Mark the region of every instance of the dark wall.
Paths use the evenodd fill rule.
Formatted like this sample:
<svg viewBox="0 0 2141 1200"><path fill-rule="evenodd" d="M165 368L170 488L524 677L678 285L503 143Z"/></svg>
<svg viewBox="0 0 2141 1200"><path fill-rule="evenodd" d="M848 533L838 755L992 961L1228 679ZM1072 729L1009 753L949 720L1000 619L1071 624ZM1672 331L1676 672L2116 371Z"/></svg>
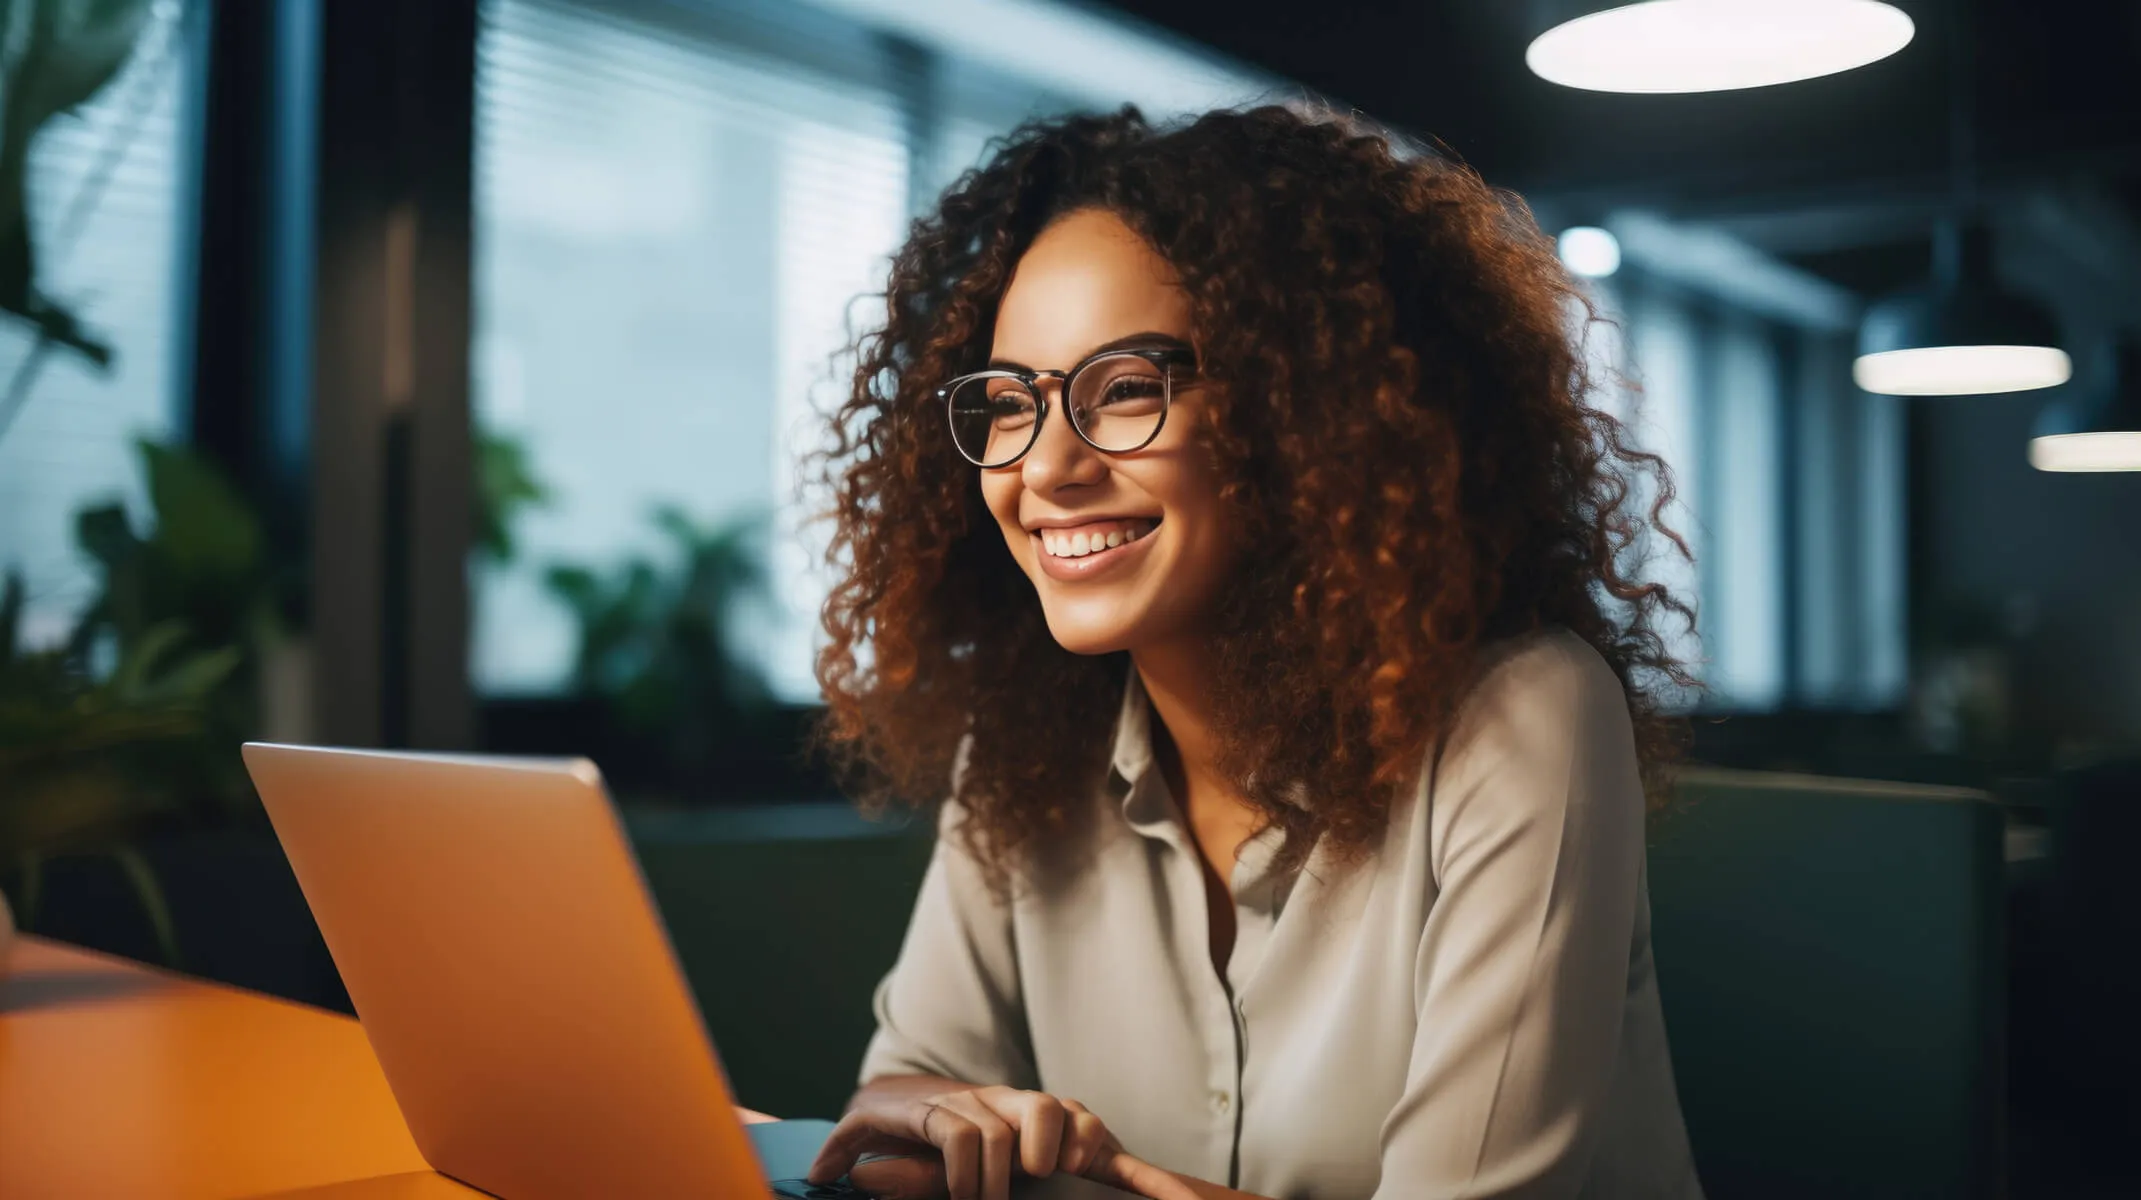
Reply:
<svg viewBox="0 0 2141 1200"><path fill-rule="evenodd" d="M2045 401L2041 394L1913 400L1923 482L1916 498L1924 599L1945 592L1983 597L2009 609L2018 641L2013 695L2018 719L2066 739L2141 744L2141 474L2059 474L2036 471L2025 458L2032 421Z"/></svg>

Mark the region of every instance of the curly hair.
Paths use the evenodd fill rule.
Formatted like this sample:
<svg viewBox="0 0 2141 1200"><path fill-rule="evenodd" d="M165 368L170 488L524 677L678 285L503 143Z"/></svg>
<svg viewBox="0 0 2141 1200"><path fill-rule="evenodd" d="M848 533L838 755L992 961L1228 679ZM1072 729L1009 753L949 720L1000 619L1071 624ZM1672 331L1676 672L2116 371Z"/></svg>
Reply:
<svg viewBox="0 0 2141 1200"><path fill-rule="evenodd" d="M881 328L859 339L854 381L817 463L833 501L832 561L840 576L821 617L830 641L816 663L829 710L818 732L870 806L955 799L967 816L960 835L1000 890L1089 820L1129 667L1126 652L1082 657L1060 647L983 501L978 474L956 453L932 389L988 359L996 310L1019 257L1054 218L1095 207L1115 213L1173 265L1193 309L1193 341L1213 416L1200 433L1221 467L1223 512L1258 553L1245 559L1212 621L1221 767L1247 801L1284 833L1282 860L1298 866L1319 842L1342 864L1364 856L1448 729L1491 641L1558 624L1594 646L1623 682L1652 801L1686 737L1653 688L1697 688L1657 627L1668 611L1694 625L1692 608L1626 564L1652 527L1689 555L1661 515L1674 494L1664 462L1634 447L1618 420L1585 402L1593 386L1570 317L1600 320L1522 204L1449 155L1407 147L1356 121L1269 107L1219 111L1157 129L1129 108L1024 125L949 189L893 260ZM1648 513L1639 511L1637 474L1655 473Z"/></svg>

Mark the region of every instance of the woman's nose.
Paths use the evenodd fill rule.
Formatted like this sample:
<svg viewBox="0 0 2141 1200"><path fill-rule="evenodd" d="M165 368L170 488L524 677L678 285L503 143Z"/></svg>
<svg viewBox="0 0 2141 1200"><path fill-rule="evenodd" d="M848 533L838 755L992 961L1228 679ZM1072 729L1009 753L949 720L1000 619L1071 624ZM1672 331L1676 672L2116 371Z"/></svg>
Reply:
<svg viewBox="0 0 2141 1200"><path fill-rule="evenodd" d="M1096 482L1105 476L1107 469L1101 455L1080 437L1072 426L1058 385L1050 399L1050 408L1036 441L1022 461L1022 481L1028 489L1037 491Z"/></svg>

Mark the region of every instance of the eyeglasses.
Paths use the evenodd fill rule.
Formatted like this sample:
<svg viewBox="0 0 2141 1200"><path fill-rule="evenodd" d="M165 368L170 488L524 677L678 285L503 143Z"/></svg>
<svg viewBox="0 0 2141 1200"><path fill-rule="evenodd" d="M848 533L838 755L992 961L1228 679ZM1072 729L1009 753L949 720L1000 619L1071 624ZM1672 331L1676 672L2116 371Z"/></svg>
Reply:
<svg viewBox="0 0 2141 1200"><path fill-rule="evenodd" d="M946 404L953 441L963 457L984 469L1007 466L1023 457L1037 441L1050 406L1037 388L1041 378L1059 379L1072 429L1092 448L1108 454L1126 454L1145 448L1163 428L1175 386L1189 379L1196 357L1186 349L1167 347L1112 350L1093 355L1066 371L994 369L958 377L937 389L936 396Z"/></svg>

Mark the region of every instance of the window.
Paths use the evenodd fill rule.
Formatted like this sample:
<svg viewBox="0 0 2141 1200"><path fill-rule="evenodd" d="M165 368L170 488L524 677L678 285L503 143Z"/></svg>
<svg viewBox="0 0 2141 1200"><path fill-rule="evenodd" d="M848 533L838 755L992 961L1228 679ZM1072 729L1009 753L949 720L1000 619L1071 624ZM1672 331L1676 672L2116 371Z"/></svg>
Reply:
<svg viewBox="0 0 2141 1200"><path fill-rule="evenodd" d="M986 142L1034 113L1144 99L1159 114L1188 101L1217 105L1255 92L1262 81L1205 62L1192 72L1189 51L1108 18L1045 2L879 4L849 0L819 6L739 0L685 6L587 0L489 0L482 12L476 122L474 414L482 429L518 440L553 499L521 517L514 561L478 566L472 671L480 693L552 693L567 683L578 635L573 616L544 586L546 569L567 562L603 570L632 555L664 552L650 511L672 505L705 529L753 518L764 521L768 599L737 614L748 650L778 698L813 702L816 614L829 581L820 567L823 533L800 538L797 461L848 384L840 350L878 317L864 297L879 290L912 210L981 158ZM1131 69L1024 78L995 61L959 56L981 44L973 22L1005 21L1138 51ZM1166 80L1166 94L1140 95L1138 80Z"/></svg>
<svg viewBox="0 0 2141 1200"><path fill-rule="evenodd" d="M557 562L607 565L629 550L660 551L649 512L667 503L705 523L771 511L790 480L779 470L787 429L835 346L846 299L865 288L896 236L905 203L905 156L891 103L863 88L778 70L713 45L683 44L617 18L577 8L511 0L488 6L481 45L476 194L476 415L487 428L526 438L535 473L553 488L553 502L525 517L520 560L481 581L475 649L477 686L488 691L544 691L562 683L576 637L567 612L542 590L542 569ZM767 663L795 690L794 654Z"/></svg>
<svg viewBox="0 0 2141 1200"><path fill-rule="evenodd" d="M848 384L840 349L879 318L870 304L911 213L984 155L987 142L1032 115L1136 101L1154 116L1280 94L1274 82L1118 17L1050 0L487 0L481 37L477 105L475 414L484 429L519 439L554 499L522 519L517 560L478 568L473 674L482 693L554 693L567 683L578 633L572 616L542 582L555 563L603 568L664 549L649 511L673 505L704 529L747 518L764 520L768 598L743 610L744 644L779 698L812 702L822 535L798 537L797 461ZM1876 706L1892 701L1902 683L1900 444L1894 407L1851 389L1836 330L1822 325L1819 287L1755 274L1785 299L1765 311L1716 240L1675 234L1655 224L1623 231L1633 264L1599 294L1625 324L1589 347L1641 381L1640 405L1612 389L1601 393L1673 467L1680 500L1666 516L1697 553L1692 567L1660 539L1639 548L1651 573L1701 609L1700 641L1664 630L1710 684L1709 704L1750 710L1800 703ZM1075 51L1011 58L992 47L1042 44Z"/></svg>
<svg viewBox="0 0 2141 1200"><path fill-rule="evenodd" d="M74 515L86 505L119 497L140 513L144 506L134 439L168 437L180 420L186 290L192 281L184 257L189 138L182 112L196 66L178 0L157 3L124 65L89 101L46 122L29 147L25 185L26 218L35 261L35 287L71 312L89 337L110 348L109 364L101 367L74 349L40 344L36 329L17 315L0 315L0 568L21 571L27 588L22 636L34 645L62 639L93 595L94 576L75 544Z"/></svg>
<svg viewBox="0 0 2141 1200"><path fill-rule="evenodd" d="M1631 425L1636 443L1666 459L1678 496L1664 520L1685 537L1696 559L1692 566L1659 538L1640 548L1643 577L1661 582L1698 609L1698 638L1688 638L1675 618L1663 628L1671 648L1708 687L1698 703L1713 711L1769 711L1788 706L1870 709L1895 705L1905 686L1901 417L1895 399L1864 394L1851 385L1849 335L1816 323L1781 319L1633 268L1595 286L1598 303L1621 326L1592 329L1586 349L1593 363L1625 374L1637 388L1601 387L1596 400Z"/></svg>

